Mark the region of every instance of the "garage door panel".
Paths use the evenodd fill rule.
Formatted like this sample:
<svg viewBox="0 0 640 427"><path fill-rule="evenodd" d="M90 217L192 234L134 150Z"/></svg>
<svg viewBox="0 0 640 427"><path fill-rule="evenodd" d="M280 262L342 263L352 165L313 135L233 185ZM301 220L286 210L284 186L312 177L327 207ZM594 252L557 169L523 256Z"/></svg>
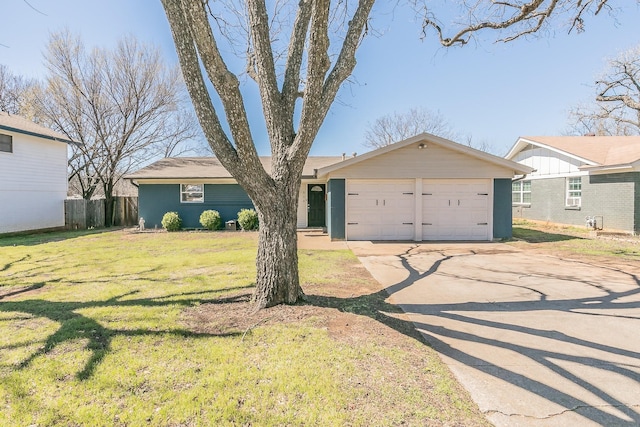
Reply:
<svg viewBox="0 0 640 427"><path fill-rule="evenodd" d="M347 239L352 240L402 240L413 239L415 233L414 224L415 211L414 180L348 180L347 185Z"/></svg>
<svg viewBox="0 0 640 427"><path fill-rule="evenodd" d="M380 215L376 215L366 210L360 210L358 211L350 212L347 218L347 222L369 223L373 223L380 222Z"/></svg>
<svg viewBox="0 0 640 427"><path fill-rule="evenodd" d="M393 225L389 225L381 228L381 240L412 240L414 236L414 229L413 224L397 224Z"/></svg>
<svg viewBox="0 0 640 427"><path fill-rule="evenodd" d="M445 182L434 180L423 180L422 211L423 216L422 227L422 240L489 240L489 196L490 180L452 180Z"/></svg>
<svg viewBox="0 0 640 427"><path fill-rule="evenodd" d="M487 223L488 221L488 212L485 208L485 210L474 210L470 212L470 216L472 224L473 223Z"/></svg>

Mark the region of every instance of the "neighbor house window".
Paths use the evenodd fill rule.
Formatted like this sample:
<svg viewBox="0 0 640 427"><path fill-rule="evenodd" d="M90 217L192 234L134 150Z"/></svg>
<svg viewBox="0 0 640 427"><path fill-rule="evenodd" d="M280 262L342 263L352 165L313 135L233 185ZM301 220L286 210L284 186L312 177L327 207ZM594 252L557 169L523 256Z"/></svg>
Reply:
<svg viewBox="0 0 640 427"><path fill-rule="evenodd" d="M181 203L204 203L204 184L181 184Z"/></svg>
<svg viewBox="0 0 640 427"><path fill-rule="evenodd" d="M6 152L11 153L13 152L12 141L12 136L3 134L0 134L0 152Z"/></svg>
<svg viewBox="0 0 640 427"><path fill-rule="evenodd" d="M581 207L581 180L580 176L575 178L567 178L566 183L566 207Z"/></svg>
<svg viewBox="0 0 640 427"><path fill-rule="evenodd" d="M512 204L531 204L531 181L517 181L512 183Z"/></svg>

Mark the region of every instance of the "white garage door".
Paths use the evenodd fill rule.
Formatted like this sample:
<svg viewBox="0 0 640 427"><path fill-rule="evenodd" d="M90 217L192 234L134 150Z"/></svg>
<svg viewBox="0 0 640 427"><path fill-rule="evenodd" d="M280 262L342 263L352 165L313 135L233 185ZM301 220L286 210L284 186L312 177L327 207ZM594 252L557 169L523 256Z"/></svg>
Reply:
<svg viewBox="0 0 640 427"><path fill-rule="evenodd" d="M490 180L479 179L475 180L469 179L465 180L423 180L422 203L422 240L489 240L489 226Z"/></svg>
<svg viewBox="0 0 640 427"><path fill-rule="evenodd" d="M414 240L415 194L415 185L414 180L347 180L347 240Z"/></svg>

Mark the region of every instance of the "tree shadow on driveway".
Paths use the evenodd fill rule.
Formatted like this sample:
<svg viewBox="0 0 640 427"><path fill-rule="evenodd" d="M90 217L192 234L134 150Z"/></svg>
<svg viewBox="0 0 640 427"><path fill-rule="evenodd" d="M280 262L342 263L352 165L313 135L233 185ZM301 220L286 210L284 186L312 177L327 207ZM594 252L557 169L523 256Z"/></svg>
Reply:
<svg viewBox="0 0 640 427"><path fill-rule="evenodd" d="M454 367L463 385L486 383L490 386L505 387L501 391L493 389L481 390L486 404L478 403L488 416L496 415L514 421L523 417L537 421L574 412L581 420L609 426L640 426L640 344L636 333L624 334L640 328L640 281L637 275L618 268L604 266L601 277L589 277L587 269L595 267L578 261L563 260L570 268L565 272L554 271L551 257L541 258L540 270L524 274L514 264L493 262L491 256L480 252L432 251L425 257L413 248L402 254L378 260L386 268L402 269L403 279L394 283L383 283L388 291L352 298L347 302L337 299L312 296L311 303L335 307L373 307L375 312L363 309L353 312L371 317L406 334L407 323L390 314L402 309L431 346L443 355L447 364ZM504 396L513 393L513 399L525 399L519 404L496 405L486 395ZM457 287L458 291L448 295L446 291L432 300L429 292L443 286ZM484 299L478 297L478 288L488 289ZM587 290L572 297L572 290L581 287ZM491 290L499 290L500 298L492 299ZM398 306L387 302L390 294ZM596 332L591 335L587 325L593 327ZM482 270L479 279L473 269ZM464 298L465 287L472 293ZM563 291L556 294L553 287L559 287ZM459 376L471 375L467 382ZM555 316L558 323L548 321ZM619 333L623 338L613 339Z"/></svg>

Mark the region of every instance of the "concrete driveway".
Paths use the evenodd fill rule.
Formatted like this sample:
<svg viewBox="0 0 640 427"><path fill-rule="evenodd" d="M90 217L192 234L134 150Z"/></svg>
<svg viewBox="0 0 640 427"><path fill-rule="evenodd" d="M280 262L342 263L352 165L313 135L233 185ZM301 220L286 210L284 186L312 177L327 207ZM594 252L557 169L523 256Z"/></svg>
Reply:
<svg viewBox="0 0 640 427"><path fill-rule="evenodd" d="M470 394L490 421L497 426L640 426L640 265L630 265L622 269L604 265L590 265L579 261L523 252L508 245L488 243L431 244L348 242L349 246L377 280L388 288L391 303L400 305Z"/></svg>

